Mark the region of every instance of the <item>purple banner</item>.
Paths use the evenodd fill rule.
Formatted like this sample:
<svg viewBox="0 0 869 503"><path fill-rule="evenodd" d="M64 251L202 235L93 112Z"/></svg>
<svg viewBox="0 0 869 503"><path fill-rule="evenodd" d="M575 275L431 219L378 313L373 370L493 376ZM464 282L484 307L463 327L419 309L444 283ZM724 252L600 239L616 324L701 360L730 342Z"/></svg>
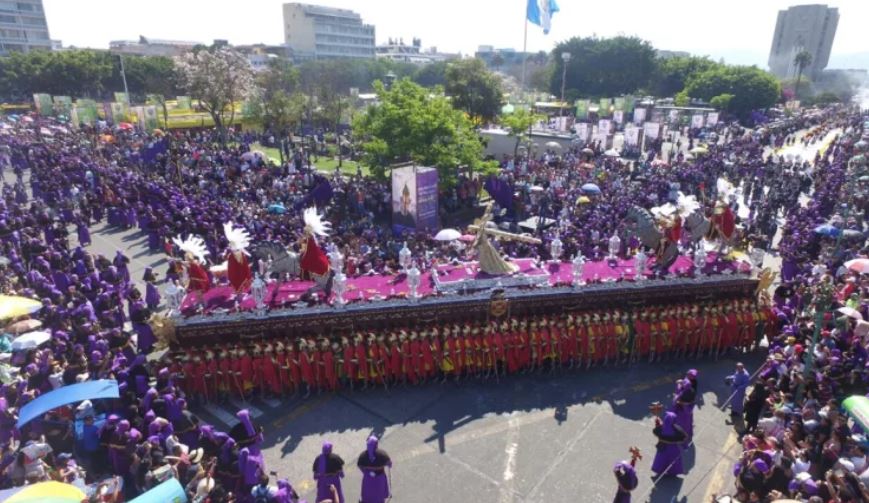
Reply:
<svg viewBox="0 0 869 503"><path fill-rule="evenodd" d="M417 168L417 229L430 231L438 229L438 171L434 168Z"/></svg>

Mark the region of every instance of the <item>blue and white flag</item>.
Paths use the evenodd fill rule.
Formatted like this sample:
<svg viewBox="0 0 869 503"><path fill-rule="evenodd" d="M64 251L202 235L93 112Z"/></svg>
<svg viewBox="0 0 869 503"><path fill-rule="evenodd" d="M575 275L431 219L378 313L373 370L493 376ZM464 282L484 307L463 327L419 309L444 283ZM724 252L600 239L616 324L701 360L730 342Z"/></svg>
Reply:
<svg viewBox="0 0 869 503"><path fill-rule="evenodd" d="M543 28L544 34L548 34L550 30L552 17L559 9L556 0L528 0L527 7L527 20Z"/></svg>

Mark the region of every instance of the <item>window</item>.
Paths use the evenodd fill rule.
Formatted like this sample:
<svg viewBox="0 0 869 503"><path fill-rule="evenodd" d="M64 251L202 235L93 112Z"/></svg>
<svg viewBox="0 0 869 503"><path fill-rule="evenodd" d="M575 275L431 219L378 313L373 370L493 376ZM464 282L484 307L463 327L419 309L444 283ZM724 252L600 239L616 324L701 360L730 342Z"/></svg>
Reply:
<svg viewBox="0 0 869 503"><path fill-rule="evenodd" d="M17 4L13 2L10 2L0 1L0 10L5 11L10 11L14 12L18 10L17 8Z"/></svg>
<svg viewBox="0 0 869 503"><path fill-rule="evenodd" d="M20 39L24 37L22 30L10 29L0 29L0 37L5 38L13 38Z"/></svg>
<svg viewBox="0 0 869 503"><path fill-rule="evenodd" d="M48 40L48 32L40 31L26 30L27 39L32 40Z"/></svg>
<svg viewBox="0 0 869 503"><path fill-rule="evenodd" d="M18 24L17 23L17 19L15 16L9 15L0 15L0 23Z"/></svg>
<svg viewBox="0 0 869 503"><path fill-rule="evenodd" d="M18 10L23 11L28 11L26 12L35 11L36 9L34 4L33 4L18 2L17 5Z"/></svg>
<svg viewBox="0 0 869 503"><path fill-rule="evenodd" d="M35 26L45 26L45 19L41 18L34 18L22 16L22 23L26 25Z"/></svg>

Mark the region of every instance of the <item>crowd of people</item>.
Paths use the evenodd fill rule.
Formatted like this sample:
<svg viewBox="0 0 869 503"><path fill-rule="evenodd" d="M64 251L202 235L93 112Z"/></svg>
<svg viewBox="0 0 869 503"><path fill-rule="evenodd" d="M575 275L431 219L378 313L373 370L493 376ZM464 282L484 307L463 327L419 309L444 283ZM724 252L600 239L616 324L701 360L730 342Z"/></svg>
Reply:
<svg viewBox="0 0 869 503"><path fill-rule="evenodd" d="M666 164L659 160L661 142L635 162L603 156L599 145L543 154L535 159L504 159L501 174L487 182L506 190L488 191L513 222L533 214L556 219L556 227L537 231L544 244L505 242L497 246L507 256L548 258L549 243L557 234L564 243L564 254L603 258L610 235L622 234L623 254L640 246L623 220L630 206L652 207L674 199L674 191L694 195L707 206L715 203L718 178L726 178L743 192L730 201L749 240L770 251L780 226L783 281L771 306L716 302L619 310L597 310L554 317L523 317L496 322L401 328L369 334L346 333L327 340L274 340L239 346L213 345L178 359L146 359L155 341L147 320L161 304L161 283L177 269L146 271L143 279L130 278L129 259L120 251L112 258L88 252L94 223L141 230L153 251L176 253L171 238L180 235L199 235L212 257L223 257L228 244L220 227L228 221L244 227L254 241L277 241L292 247L305 228L300 209L318 205L335 226L331 243L343 250L349 275L396 272L402 242L428 262L449 261L457 251L422 234L396 236L391 233L389 188L375 179L318 173L302 149L293 149L287 163L277 167L250 151L251 135L235 134L225 144L211 131L156 134L105 127L73 130L45 118L6 121L0 139L0 161L5 175L0 206L0 292L41 300L40 311L5 321L0 350L7 352L21 326L50 332L47 343L5 356L0 402L1 488L52 479L90 486L96 498L130 498L175 477L197 501L296 501L291 484L283 479L272 486L260 450L262 432L242 410L237 428L226 433L201 422L189 407L202 402L258 394L284 395L448 379L498 377L516 373L741 352L768 340L772 357L746 402L746 454L737 474L741 490L761 500L777 493L794 495L812 485L847 502L850 473L858 478L865 466L852 460L861 447L847 432L836 401L850 390L865 391L865 347L853 324L825 319L822 343L814 346L812 374L803 378L804 355L811 350L812 307L823 284L833 300L866 313L863 278L841 266L849 258L864 256L865 191L849 160L857 153L864 117L848 108L830 108L818 113L800 115L779 128L753 130L722 124L707 154L691 158L680 151ZM657 474L677 474L680 445L690 441L690 395L696 391L696 374L687 376L656 431L665 451L652 467ZM120 398L56 409L17 428L21 407L59 387L104 378L118 380ZM365 502L383 501L389 496L388 455L371 438L359 458ZM327 444L312 467L318 486L316 501L344 500L340 484L343 462ZM818 142L830 132L838 137L812 160L770 155L769 146L789 143L794 133L807 129ZM469 177L440 197L443 209L474 205L484 180ZM618 465L629 498L633 463ZM816 226L830 223L840 233L832 236L814 232ZM581 188L590 181L600 188L592 198ZM794 473L784 486L773 482Z"/></svg>

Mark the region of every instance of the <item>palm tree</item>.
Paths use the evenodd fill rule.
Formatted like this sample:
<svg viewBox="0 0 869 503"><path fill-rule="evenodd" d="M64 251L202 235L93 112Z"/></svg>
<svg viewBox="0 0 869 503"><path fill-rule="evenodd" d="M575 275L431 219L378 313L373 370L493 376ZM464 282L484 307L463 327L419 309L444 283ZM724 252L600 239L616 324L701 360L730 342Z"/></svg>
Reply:
<svg viewBox="0 0 869 503"><path fill-rule="evenodd" d="M794 93L797 97L802 74L805 68L812 64L812 54L806 50L802 50L796 54L794 58L794 64L796 68L797 72L797 76Z"/></svg>

